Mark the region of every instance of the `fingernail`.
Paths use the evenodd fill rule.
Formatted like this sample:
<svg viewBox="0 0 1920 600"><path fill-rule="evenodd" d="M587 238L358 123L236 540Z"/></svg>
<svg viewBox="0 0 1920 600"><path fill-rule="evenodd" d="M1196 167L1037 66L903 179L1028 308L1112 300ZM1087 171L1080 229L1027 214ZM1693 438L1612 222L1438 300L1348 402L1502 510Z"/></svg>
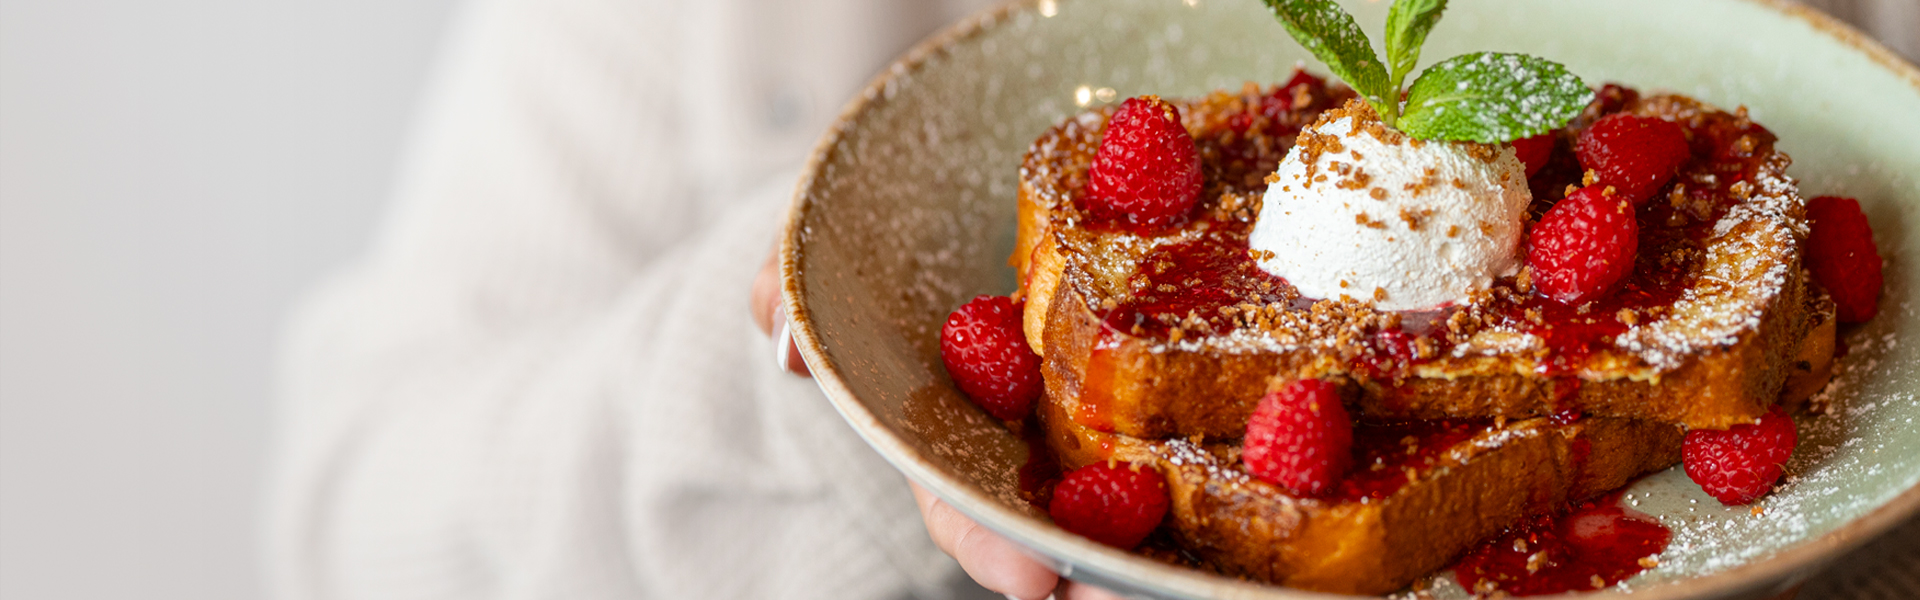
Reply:
<svg viewBox="0 0 1920 600"><path fill-rule="evenodd" d="M787 370L791 358L790 351L792 345L790 328L780 309L776 309L774 317L778 332L773 340L775 365L778 369Z"/></svg>
<svg viewBox="0 0 1920 600"><path fill-rule="evenodd" d="M774 356L776 367L793 374L805 377L811 377L810 369L803 359L799 354L793 338L791 324L787 318L783 305L776 305L772 317L778 328L778 333L774 337Z"/></svg>

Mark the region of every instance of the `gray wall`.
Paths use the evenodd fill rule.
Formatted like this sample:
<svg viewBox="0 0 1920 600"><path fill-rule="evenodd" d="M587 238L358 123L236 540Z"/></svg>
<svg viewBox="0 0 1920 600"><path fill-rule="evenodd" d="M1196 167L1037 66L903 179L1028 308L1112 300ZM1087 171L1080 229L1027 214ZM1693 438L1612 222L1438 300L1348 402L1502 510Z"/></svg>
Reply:
<svg viewBox="0 0 1920 600"><path fill-rule="evenodd" d="M255 542L266 443L271 355L277 330L297 292L360 249L388 189L398 142L454 1L0 0L0 599L221 599L261 597Z"/></svg>

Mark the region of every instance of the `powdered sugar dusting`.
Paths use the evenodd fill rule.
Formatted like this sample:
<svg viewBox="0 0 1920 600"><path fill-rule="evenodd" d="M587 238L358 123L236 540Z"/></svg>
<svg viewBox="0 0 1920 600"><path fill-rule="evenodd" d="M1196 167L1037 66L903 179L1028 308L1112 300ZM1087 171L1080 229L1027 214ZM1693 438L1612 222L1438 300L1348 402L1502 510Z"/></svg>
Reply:
<svg viewBox="0 0 1920 600"><path fill-rule="evenodd" d="M1702 493L1678 467L1650 477L1630 488L1625 501L1656 516L1674 532L1673 542L1660 559L1660 566L1629 583L1651 583L1730 568L1763 557L1831 531L1920 482L1920 437L1912 434L1920 423L1920 395L1909 384L1920 372L1915 365L1914 349L1902 343L1894 321L1912 319L1912 307L1902 301L1895 310L1891 301L1886 312L1896 312L1842 334L1848 354L1836 360L1834 380L1812 401L1827 414L1798 416L1801 442L1787 468L1788 476L1775 491L1752 506L1726 507Z"/></svg>

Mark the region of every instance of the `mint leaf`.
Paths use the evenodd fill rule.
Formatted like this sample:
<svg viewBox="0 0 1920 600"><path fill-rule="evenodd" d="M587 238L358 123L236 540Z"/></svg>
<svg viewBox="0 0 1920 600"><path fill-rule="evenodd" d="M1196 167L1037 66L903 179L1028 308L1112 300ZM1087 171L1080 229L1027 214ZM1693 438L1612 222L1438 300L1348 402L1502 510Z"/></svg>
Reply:
<svg viewBox="0 0 1920 600"><path fill-rule="evenodd" d="M1389 87L1396 91L1401 89L1406 74L1411 73L1418 62L1421 48L1428 34L1446 8L1447 0L1396 0L1388 13L1384 42L1389 76Z"/></svg>
<svg viewBox="0 0 1920 600"><path fill-rule="evenodd" d="M1344 81L1383 114L1397 105L1398 89L1388 86L1386 70L1375 54L1370 41L1349 14L1331 0L1263 0L1295 40L1328 66L1331 72Z"/></svg>
<svg viewBox="0 0 1920 600"><path fill-rule="evenodd" d="M1483 52L1457 56L1430 67L1413 83L1398 128L1416 138L1432 140L1468 140L1484 143L1504 142L1536 135L1563 125L1587 105L1593 94L1580 79L1558 63L1521 54Z"/></svg>

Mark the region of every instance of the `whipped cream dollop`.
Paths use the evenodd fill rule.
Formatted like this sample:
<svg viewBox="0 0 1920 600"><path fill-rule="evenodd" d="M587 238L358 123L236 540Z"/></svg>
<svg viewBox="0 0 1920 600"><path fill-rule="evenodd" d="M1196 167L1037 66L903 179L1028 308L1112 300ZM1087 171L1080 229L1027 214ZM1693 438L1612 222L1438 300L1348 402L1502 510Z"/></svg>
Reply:
<svg viewBox="0 0 1920 600"><path fill-rule="evenodd" d="M1345 108L1329 111L1303 133L1272 176L1249 241L1260 268L1289 281L1307 298L1347 297L1370 302L1382 310L1429 310L1463 300L1499 277L1514 275L1523 263L1521 248L1530 196L1524 166L1510 146L1416 140L1385 126L1362 104L1352 102Z"/></svg>

